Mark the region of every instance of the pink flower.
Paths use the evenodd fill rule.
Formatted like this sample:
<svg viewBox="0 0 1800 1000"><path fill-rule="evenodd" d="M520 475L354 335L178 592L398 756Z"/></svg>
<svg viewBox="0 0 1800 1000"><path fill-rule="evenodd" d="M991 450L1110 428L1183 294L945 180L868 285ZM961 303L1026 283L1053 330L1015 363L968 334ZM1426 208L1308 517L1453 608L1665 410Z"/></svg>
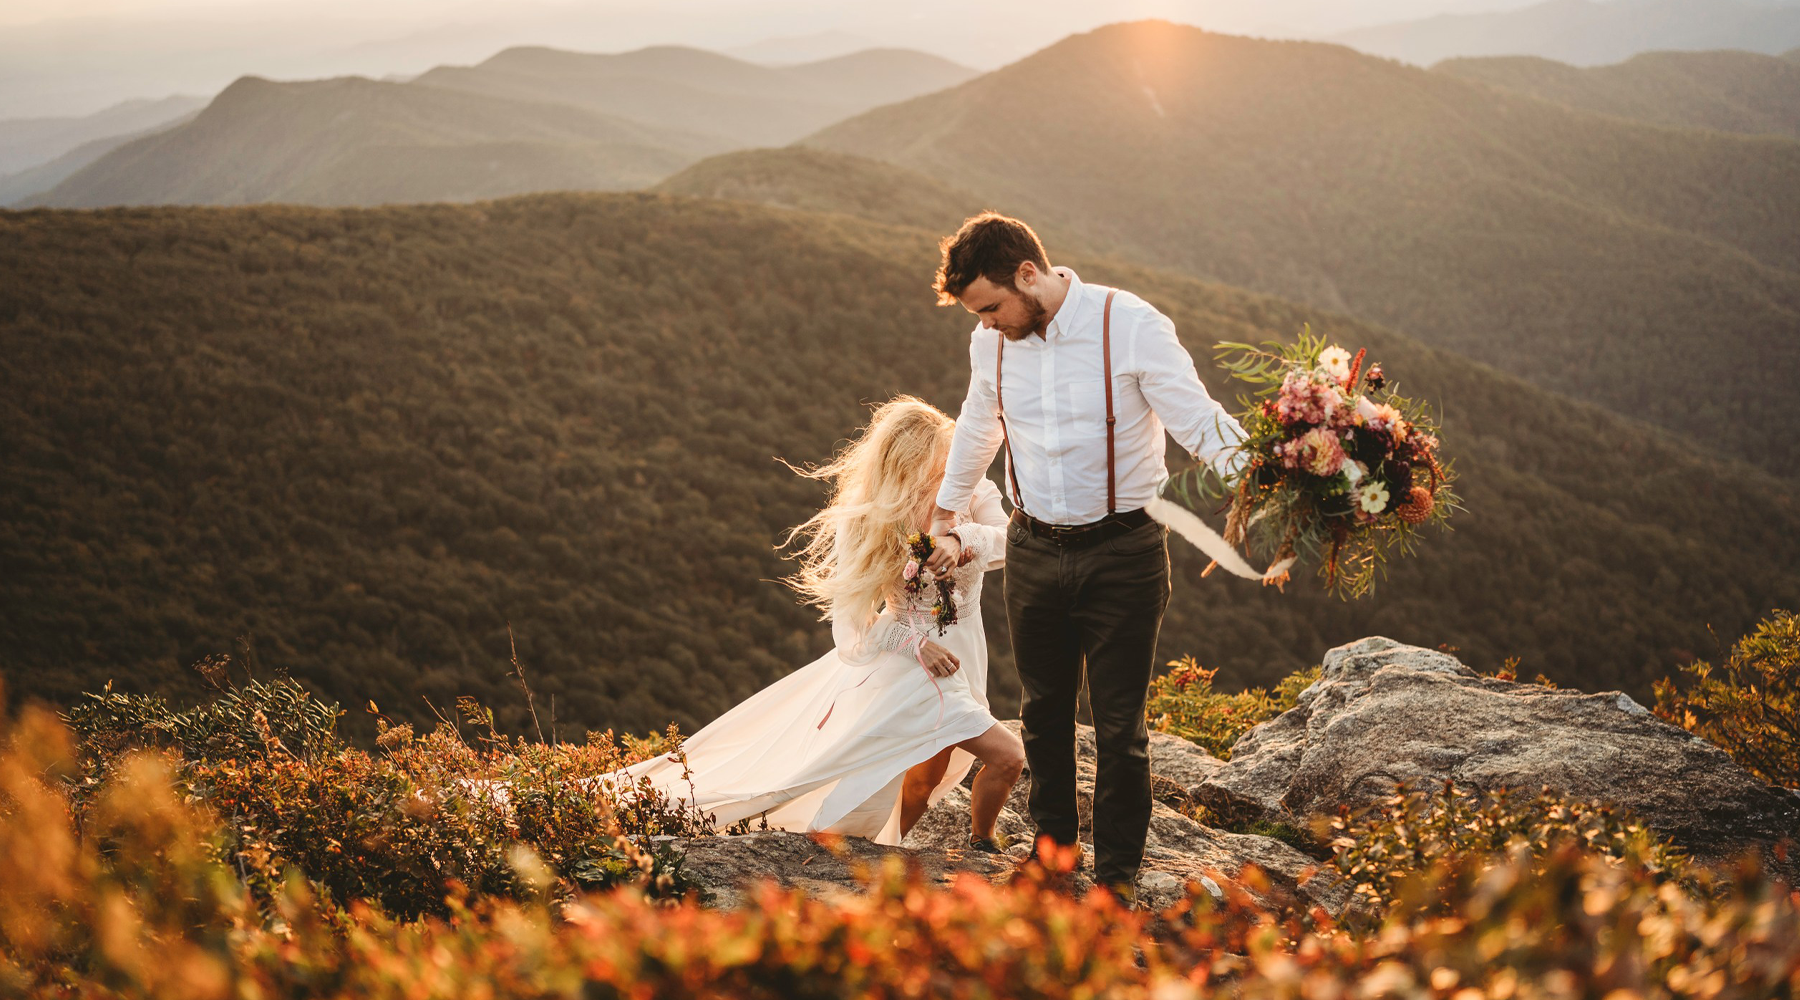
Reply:
<svg viewBox="0 0 1800 1000"><path fill-rule="evenodd" d="M1335 429L1346 429L1355 425L1356 411L1344 397L1335 390L1328 390L1325 425Z"/></svg>
<svg viewBox="0 0 1800 1000"><path fill-rule="evenodd" d="M1342 471L1348 459L1338 434L1326 428L1314 428L1299 438L1276 446L1275 451L1282 460L1284 466L1291 469L1302 469L1322 477L1335 475Z"/></svg>
<svg viewBox="0 0 1800 1000"><path fill-rule="evenodd" d="M1307 470L1318 476L1333 476L1340 472L1347 459L1338 435L1324 428L1315 428L1301 439L1301 443L1306 452L1305 462Z"/></svg>
<svg viewBox="0 0 1800 1000"><path fill-rule="evenodd" d="M1276 401L1276 415L1284 424L1325 424L1343 409L1344 400L1339 390L1313 373L1295 371L1288 374L1284 380ZM1341 415L1347 419L1347 413Z"/></svg>
<svg viewBox="0 0 1800 1000"><path fill-rule="evenodd" d="M909 560L905 565L903 572L903 578L908 581L915 579L920 571L920 564L915 560Z"/></svg>

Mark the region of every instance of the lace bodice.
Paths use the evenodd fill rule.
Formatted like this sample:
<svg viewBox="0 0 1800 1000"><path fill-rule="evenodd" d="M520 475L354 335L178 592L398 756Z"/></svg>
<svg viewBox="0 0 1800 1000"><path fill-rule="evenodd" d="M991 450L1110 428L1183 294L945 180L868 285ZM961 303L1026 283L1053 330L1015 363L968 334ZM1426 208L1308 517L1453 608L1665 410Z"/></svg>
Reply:
<svg viewBox="0 0 1800 1000"><path fill-rule="evenodd" d="M980 590L985 573L1004 564L1006 514L998 488L985 479L977 489L969 513L958 515L953 531L973 556L967 563L951 572L960 616L955 628L965 627L970 620L980 614ZM936 588L927 588L919 594L907 596L902 604L891 604L867 628L858 628L833 619L833 632L840 656L850 663L866 663L885 652L903 652L916 655L920 641L938 636L932 610L937 599Z"/></svg>

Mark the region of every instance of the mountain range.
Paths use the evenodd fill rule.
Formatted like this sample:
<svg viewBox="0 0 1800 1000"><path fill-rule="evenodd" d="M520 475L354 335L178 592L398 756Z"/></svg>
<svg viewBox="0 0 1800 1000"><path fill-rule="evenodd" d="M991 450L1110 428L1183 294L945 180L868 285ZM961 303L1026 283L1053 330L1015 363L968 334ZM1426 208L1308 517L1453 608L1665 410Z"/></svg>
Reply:
<svg viewBox="0 0 1800 1000"><path fill-rule="evenodd" d="M1573 108L1664 125L1800 138L1800 60L1739 51L1645 53L1611 66L1579 67L1531 56L1454 59L1437 64L1435 70L1558 103Z"/></svg>
<svg viewBox="0 0 1800 1000"><path fill-rule="evenodd" d="M908 50L872 49L801 65L770 67L699 49L664 46L615 55L566 52L547 48L509 48L474 67L438 67L416 78L417 84L508 98L569 104L595 109L644 123L721 138L736 146L783 145L859 111L960 83L976 75L974 71L934 56Z"/></svg>
<svg viewBox="0 0 1800 1000"><path fill-rule="evenodd" d="M938 233L830 212L631 193L534 195L484 203L345 209L268 206L0 213L0 321L12 334L0 378L0 424L9 473L0 480L0 671L12 695L63 700L104 683L184 697L200 682L186 666L212 652L295 677L338 700L426 723L463 693L488 701L515 732L525 710L510 669L511 638L542 712L565 728L694 726L826 649L829 631L774 580L788 570L774 546L821 501L818 487L774 461L821 462L867 416L867 403L910 391L954 411L967 382L967 314L934 306L928 287ZM1316 661L1326 648L1371 632L1432 646L1448 643L1485 670L1511 656L1563 683L1637 691L1711 645L1708 624L1727 638L1800 596L1800 512L1792 486L1742 464L1701 456L1672 437L1386 330L1307 307L1092 256L1054 253L1088 279L1133 288L1170 315L1217 396L1234 395L1208 357L1215 341L1291 336L1305 326L1378 359L1404 391L1438 403L1469 511L1393 569L1372 599L1346 605L1303 572L1283 593L1232 579L1202 579L1199 554L1176 548L1177 586L1160 649L1224 668L1226 683L1267 683ZM1016 702L1002 613L986 609L996 657L994 698L1004 712ZM834 154L797 150L816 167Z"/></svg>
<svg viewBox="0 0 1800 1000"><path fill-rule="evenodd" d="M180 121L202 108L207 103L206 98L175 94L164 99L127 101L84 116L40 118L19 118L0 120L0 176L12 174L53 160L91 142L132 135Z"/></svg>
<svg viewBox="0 0 1800 1000"><path fill-rule="evenodd" d="M1800 46L1800 7L1743 0L1547 0L1521 9L1482 13L1443 14L1425 19L1352 30L1330 38L1371 54L1427 66L1455 56L1536 56L1579 65L1611 64L1648 51L1738 49L1774 55Z"/></svg>
<svg viewBox="0 0 1800 1000"><path fill-rule="evenodd" d="M96 206L119 204L234 204L275 201L310 204L371 204L406 201L473 200L535 190L630 188L653 182L699 156L730 147L717 139L642 124L571 105L530 102L352 77L287 84L246 77L232 84L190 123L124 144L28 202L35 205Z"/></svg>
<svg viewBox="0 0 1800 1000"><path fill-rule="evenodd" d="M1023 61L945 91L867 112L803 140L809 146L887 161L1060 227L1097 252L1304 302L1389 325L1551 388L1653 422L1787 476L1800 472L1800 441L1788 430L1787 401L1800 375L1800 142L1654 126L1576 110L1331 45L1238 38L1160 22L1141 22L1072 37Z"/></svg>
<svg viewBox="0 0 1800 1000"><path fill-rule="evenodd" d="M537 48L508 49L474 67L439 67L405 83L352 78L280 83L247 76L230 86L191 122L119 145L49 188L24 198L26 204L69 208L127 204L286 202L341 205L477 199L531 191L619 189L647 186L710 153L751 145L786 142L857 111L965 80L974 72L922 53L880 49L797 66L771 68L700 50L664 47L616 55L596 55Z"/></svg>

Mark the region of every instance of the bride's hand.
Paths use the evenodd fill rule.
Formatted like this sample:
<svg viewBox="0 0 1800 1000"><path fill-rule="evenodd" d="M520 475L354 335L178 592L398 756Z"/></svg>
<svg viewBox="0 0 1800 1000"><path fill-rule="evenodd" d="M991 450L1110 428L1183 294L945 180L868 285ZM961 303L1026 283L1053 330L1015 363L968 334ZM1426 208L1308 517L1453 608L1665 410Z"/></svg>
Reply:
<svg viewBox="0 0 1800 1000"><path fill-rule="evenodd" d="M960 669L960 661L944 647L930 640L925 640L920 646L919 660L928 674L934 677L948 677Z"/></svg>
<svg viewBox="0 0 1800 1000"><path fill-rule="evenodd" d="M967 554L961 538L954 534L946 533L942 535L933 536L934 550L924 563L925 568L939 574L961 565L966 561L963 557Z"/></svg>

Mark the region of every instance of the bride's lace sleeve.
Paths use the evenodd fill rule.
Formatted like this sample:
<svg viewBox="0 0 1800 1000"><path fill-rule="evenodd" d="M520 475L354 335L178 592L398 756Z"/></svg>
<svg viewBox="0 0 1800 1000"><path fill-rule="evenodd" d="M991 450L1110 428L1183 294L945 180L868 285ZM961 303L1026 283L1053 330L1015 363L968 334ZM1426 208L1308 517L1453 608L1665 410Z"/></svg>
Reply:
<svg viewBox="0 0 1800 1000"><path fill-rule="evenodd" d="M966 568L983 572L1004 566L1006 553L1006 528L1008 520L999 489L990 480L984 479L977 485L968 519L952 529L973 554L973 558Z"/></svg>
<svg viewBox="0 0 1800 1000"><path fill-rule="evenodd" d="M832 624L833 637L840 659L852 665L861 665L871 662L884 652L899 652L916 658L921 644L929 635L899 620L891 610L880 615L865 628L834 618Z"/></svg>

